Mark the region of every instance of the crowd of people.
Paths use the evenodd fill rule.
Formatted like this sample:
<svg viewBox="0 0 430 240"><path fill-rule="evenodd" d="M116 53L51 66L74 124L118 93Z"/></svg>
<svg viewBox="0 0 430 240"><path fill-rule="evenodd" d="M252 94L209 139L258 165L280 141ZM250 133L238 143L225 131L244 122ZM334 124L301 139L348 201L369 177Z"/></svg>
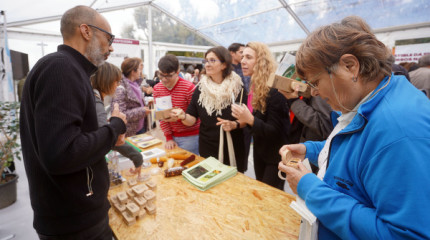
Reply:
<svg viewBox="0 0 430 240"><path fill-rule="evenodd" d="M286 174L286 179L294 193L304 200L306 206L318 220L313 225L302 221L301 235L317 239L430 239L429 214L430 191L428 190L430 162L426 160L430 153L430 101L427 97L430 91L430 55L423 56L419 62L419 68L409 72L410 81L402 74L395 74L391 52L375 36L368 25L359 17L348 17L339 22L318 28L306 38L296 54L296 72L311 90L311 97L301 97L298 88L289 93L266 85L270 75L276 71L277 65L267 45L259 42L234 43L228 48L221 46L212 47L204 53L203 70L189 68L183 75L176 55L167 54L160 59L152 84L143 84L143 61L139 58L126 58L119 68L105 61L113 50L112 43L114 38L108 21L95 10L84 6L77 6L64 13L61 20L61 30L64 44L59 46L57 52L43 57L32 69L23 88L20 124L23 156L30 189L31 204L34 211L34 227L41 239L112 239L112 232L109 226L107 193L109 188L108 168L104 157L112 148L131 159L136 167L132 173L140 174L142 155L124 141L125 137L147 132L149 124L145 121L151 110L143 97L151 94L156 104L161 98L169 96L173 107L168 117L159 121L166 140L165 149L182 148L206 158L212 156L244 173L248 167L248 156L252 145L256 179L283 191L285 180L278 177L278 169ZM313 167L308 168L300 162L294 167L281 161L285 149L301 160L308 159ZM112 102L106 113L105 96L112 96Z"/></svg>

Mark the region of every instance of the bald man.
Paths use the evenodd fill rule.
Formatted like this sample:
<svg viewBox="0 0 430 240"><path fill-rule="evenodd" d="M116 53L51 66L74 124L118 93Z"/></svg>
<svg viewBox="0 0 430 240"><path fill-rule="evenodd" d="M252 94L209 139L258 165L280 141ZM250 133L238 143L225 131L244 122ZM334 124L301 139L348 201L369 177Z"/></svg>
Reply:
<svg viewBox="0 0 430 240"><path fill-rule="evenodd" d="M93 92L89 78L107 58L113 50L111 45L114 38L109 24L104 17L91 8L84 6L77 6L65 12L61 20L61 33L63 37L63 45L58 46L58 51L42 58L38 61L29 74L24 87L21 106L20 127L23 159L29 184L31 202L34 213L34 228L41 239L112 239L112 232L109 226L108 213L110 206L107 197L109 186L109 177L107 165L104 157L113 146L122 143L126 128L125 117L116 107L108 124L100 127L98 125Z"/></svg>

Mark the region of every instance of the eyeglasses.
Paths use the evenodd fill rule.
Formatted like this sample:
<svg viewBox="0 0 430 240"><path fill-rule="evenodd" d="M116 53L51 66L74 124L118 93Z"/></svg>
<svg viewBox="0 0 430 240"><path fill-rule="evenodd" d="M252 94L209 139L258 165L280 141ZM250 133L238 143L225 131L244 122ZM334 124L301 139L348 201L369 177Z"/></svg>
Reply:
<svg viewBox="0 0 430 240"><path fill-rule="evenodd" d="M209 65L214 64L216 64L214 63L218 61L221 62L220 60L214 59L205 60L207 59L201 61L203 62L201 63L206 64L211 64Z"/></svg>
<svg viewBox="0 0 430 240"><path fill-rule="evenodd" d="M109 41L108 39L109 46L111 46L115 38L115 35L114 35L107 31L103 29L93 25L89 24L86 24L90 27L92 27L109 35L110 37Z"/></svg>
<svg viewBox="0 0 430 240"><path fill-rule="evenodd" d="M317 79L321 73L324 73L322 72L327 71L330 75L331 77L331 72L329 68L326 67L326 68L318 73L313 77L313 81L310 81L306 79L303 80L305 80L307 85L313 89L318 90L318 88L319 80ZM318 80L315 80L316 79Z"/></svg>
<svg viewBox="0 0 430 240"><path fill-rule="evenodd" d="M158 76L160 80L164 78L168 79L169 80L173 78L173 76L177 73L174 73L166 75L162 74L158 74Z"/></svg>

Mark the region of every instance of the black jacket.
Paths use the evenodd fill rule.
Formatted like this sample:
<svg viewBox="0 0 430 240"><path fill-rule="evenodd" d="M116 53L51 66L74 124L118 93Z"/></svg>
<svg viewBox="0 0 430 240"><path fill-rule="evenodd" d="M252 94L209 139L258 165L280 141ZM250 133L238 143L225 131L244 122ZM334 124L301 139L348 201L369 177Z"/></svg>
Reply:
<svg viewBox="0 0 430 240"><path fill-rule="evenodd" d="M28 177L31 202L34 213L34 226L37 232L44 235L58 235L69 234L81 231L90 227L106 218L110 205L106 198L109 187L109 178L107 166L104 156L114 145L119 134L125 133L125 124L118 118L112 118L109 125L98 127L93 91L88 77L98 69L88 59L71 47L64 45L60 45L57 52L48 55L39 60L29 74L24 87L21 106L20 127L22 150L26 172ZM94 194L87 197L90 186ZM88 184L87 173L92 181Z"/></svg>
<svg viewBox="0 0 430 240"><path fill-rule="evenodd" d="M288 143L288 138L287 134L290 126L288 109L285 108L286 104L286 98L276 89L272 88L269 92L266 102L266 109L265 113L255 110L253 111L254 119L254 125L250 128L254 141L254 161L262 161L267 164L276 165L282 160L279 154L279 149L284 145Z"/></svg>

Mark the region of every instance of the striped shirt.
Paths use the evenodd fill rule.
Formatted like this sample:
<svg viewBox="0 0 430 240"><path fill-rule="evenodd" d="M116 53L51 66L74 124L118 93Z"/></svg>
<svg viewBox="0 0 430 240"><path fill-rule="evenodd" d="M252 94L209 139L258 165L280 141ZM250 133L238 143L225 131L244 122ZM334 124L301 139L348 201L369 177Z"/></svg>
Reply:
<svg viewBox="0 0 430 240"><path fill-rule="evenodd" d="M191 100L193 93L195 89L195 85L190 82L183 79L179 78L175 86L170 90L165 87L161 82L155 85L153 91L153 95L155 103L158 98L171 95L172 103L173 108L180 108L186 111L189 104ZM173 136L176 137L182 137L189 136L198 135L199 133L200 120L198 119L194 125L190 126L184 126L180 120L176 122L170 122L160 121L160 125L163 132L166 138L166 141L172 140Z"/></svg>

